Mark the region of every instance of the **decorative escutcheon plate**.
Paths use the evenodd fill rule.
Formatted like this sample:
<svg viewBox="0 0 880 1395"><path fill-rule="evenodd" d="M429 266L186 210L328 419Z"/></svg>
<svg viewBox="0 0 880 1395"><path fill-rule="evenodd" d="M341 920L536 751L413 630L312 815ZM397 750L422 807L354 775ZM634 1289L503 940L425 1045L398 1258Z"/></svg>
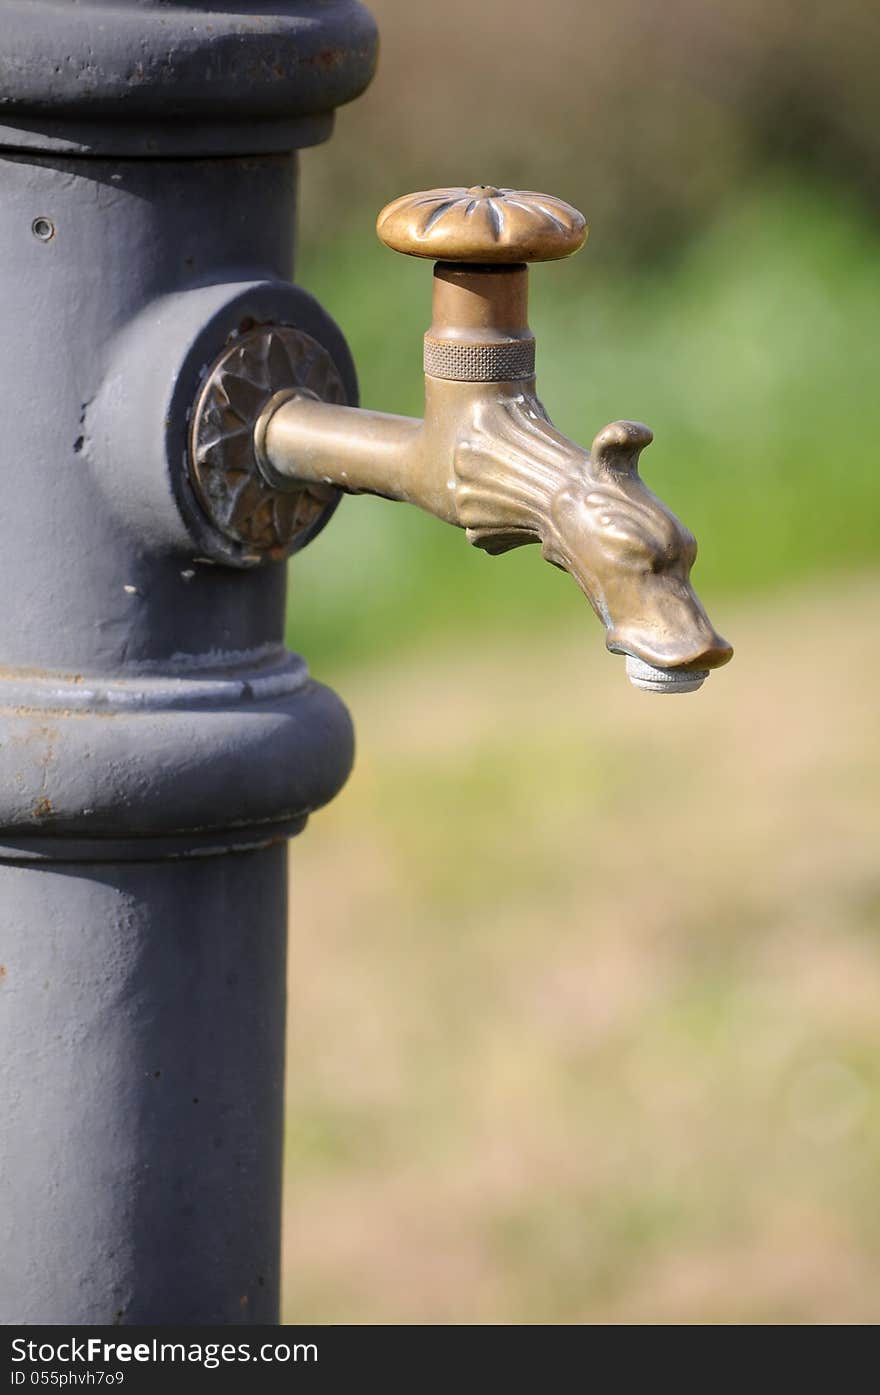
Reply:
<svg viewBox="0 0 880 1395"><path fill-rule="evenodd" d="M278 560L304 547L324 526L339 502L341 492L329 486L292 482L270 484L259 469L255 448L255 426L270 400L283 390L301 389L325 401L345 406L347 399L341 378L328 352L308 334L286 326L261 325L239 336L217 359L207 374L193 413L190 434L190 474L197 498L214 527L244 548L246 561Z"/></svg>

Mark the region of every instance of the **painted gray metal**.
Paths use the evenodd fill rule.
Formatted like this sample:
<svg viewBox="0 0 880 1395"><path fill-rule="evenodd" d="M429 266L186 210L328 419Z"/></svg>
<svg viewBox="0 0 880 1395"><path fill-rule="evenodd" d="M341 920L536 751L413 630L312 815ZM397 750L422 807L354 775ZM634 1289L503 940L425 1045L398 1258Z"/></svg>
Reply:
<svg viewBox="0 0 880 1395"><path fill-rule="evenodd" d="M275 1321L279 1273L280 1146L284 1043L285 847L237 855L128 864L51 864L40 870L5 865L0 872L0 938L6 958L0 1079L3 1103L0 1230L0 1311L4 1323L234 1323Z"/></svg>
<svg viewBox="0 0 880 1395"><path fill-rule="evenodd" d="M212 530L185 480L188 414L206 370L230 339L255 323L293 324L325 345L355 402L354 368L337 327L304 291L292 286L296 157L275 147L317 137L315 125L370 76L373 29L357 4L273 5L264 26L277 44L288 96L264 97L257 7L204 6L202 89L179 5L0 3L0 380L3 384L0 662L0 1322L267 1322L277 1315L286 904L286 838L343 785L352 760L352 726L343 704L284 649L285 565L257 564ZM167 25L166 55L181 96L155 123L162 157L148 160L141 138L161 105L163 74L154 26ZM86 21L105 46L87 85L67 84L66 69ZM362 52L302 73L304 34L330 51ZM114 81L145 63L140 95L122 98ZM208 15L225 25L216 52L206 40ZM119 133L118 101L131 127ZM250 154L238 154L249 122ZM255 69L234 65L251 51Z"/></svg>
<svg viewBox="0 0 880 1395"><path fill-rule="evenodd" d="M373 77L377 50L376 24L365 8L353 0L235 0L230 4L164 0L4 0L0 4L0 139L5 145L70 153L139 155L236 153L284 151L316 143L329 137L335 108L357 96Z"/></svg>

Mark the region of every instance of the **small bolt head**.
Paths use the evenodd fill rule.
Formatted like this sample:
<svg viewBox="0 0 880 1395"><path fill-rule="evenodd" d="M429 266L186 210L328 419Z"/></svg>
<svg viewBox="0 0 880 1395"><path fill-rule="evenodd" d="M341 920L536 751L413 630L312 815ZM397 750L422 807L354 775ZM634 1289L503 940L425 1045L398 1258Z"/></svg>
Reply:
<svg viewBox="0 0 880 1395"><path fill-rule="evenodd" d="M34 219L31 228L33 234L40 242L49 242L54 238L56 230L54 224L50 218L41 215Z"/></svg>

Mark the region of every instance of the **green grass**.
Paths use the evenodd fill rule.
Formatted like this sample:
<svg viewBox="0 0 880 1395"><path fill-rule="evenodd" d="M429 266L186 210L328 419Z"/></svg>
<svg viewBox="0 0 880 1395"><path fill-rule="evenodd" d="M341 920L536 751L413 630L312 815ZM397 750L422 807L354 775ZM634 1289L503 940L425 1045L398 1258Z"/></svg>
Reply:
<svg viewBox="0 0 880 1395"><path fill-rule="evenodd" d="M671 264L634 272L598 247L572 262L534 269L531 318L539 343L539 390L559 427L584 443L616 416L645 419L657 438L641 462L646 481L682 516L701 541L696 583L711 607L719 595L776 587L789 579L860 566L876 554L877 482L874 441L880 421L876 383L876 308L880 291L880 234L839 197L770 179L734 198L712 228ZM535 548L492 560L470 548L461 534L409 509L370 499L345 500L329 529L293 565L289 641L321 666L427 645L446 633L474 645L487 633L527 635L549 624L569 622L586 604L569 580L542 563ZM354 217L348 242L304 248L299 276L343 324L358 363L364 406L411 414L421 413L421 337L429 318L429 267L387 252L373 238L370 217Z"/></svg>

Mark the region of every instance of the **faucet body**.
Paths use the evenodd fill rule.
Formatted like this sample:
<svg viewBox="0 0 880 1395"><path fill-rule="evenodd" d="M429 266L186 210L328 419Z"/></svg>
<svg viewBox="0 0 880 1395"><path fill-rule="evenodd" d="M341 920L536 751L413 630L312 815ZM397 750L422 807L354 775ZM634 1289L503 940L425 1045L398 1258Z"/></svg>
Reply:
<svg viewBox="0 0 880 1395"><path fill-rule="evenodd" d="M697 553L694 537L646 486L637 469L640 452L653 440L651 431L639 422L617 421L600 431L587 451L554 427L536 393L534 342L527 320L527 267L523 264L460 266L440 261L434 271L434 318L425 339L425 408L422 420L326 403L296 388L272 399L256 424L255 447L259 468L270 487L332 487L351 494L368 493L414 505L466 531L468 541L494 555L528 543L539 543L544 558L572 575L606 628L607 648L628 657L630 675L638 685L662 691L691 691L733 652L713 628L688 579Z"/></svg>

